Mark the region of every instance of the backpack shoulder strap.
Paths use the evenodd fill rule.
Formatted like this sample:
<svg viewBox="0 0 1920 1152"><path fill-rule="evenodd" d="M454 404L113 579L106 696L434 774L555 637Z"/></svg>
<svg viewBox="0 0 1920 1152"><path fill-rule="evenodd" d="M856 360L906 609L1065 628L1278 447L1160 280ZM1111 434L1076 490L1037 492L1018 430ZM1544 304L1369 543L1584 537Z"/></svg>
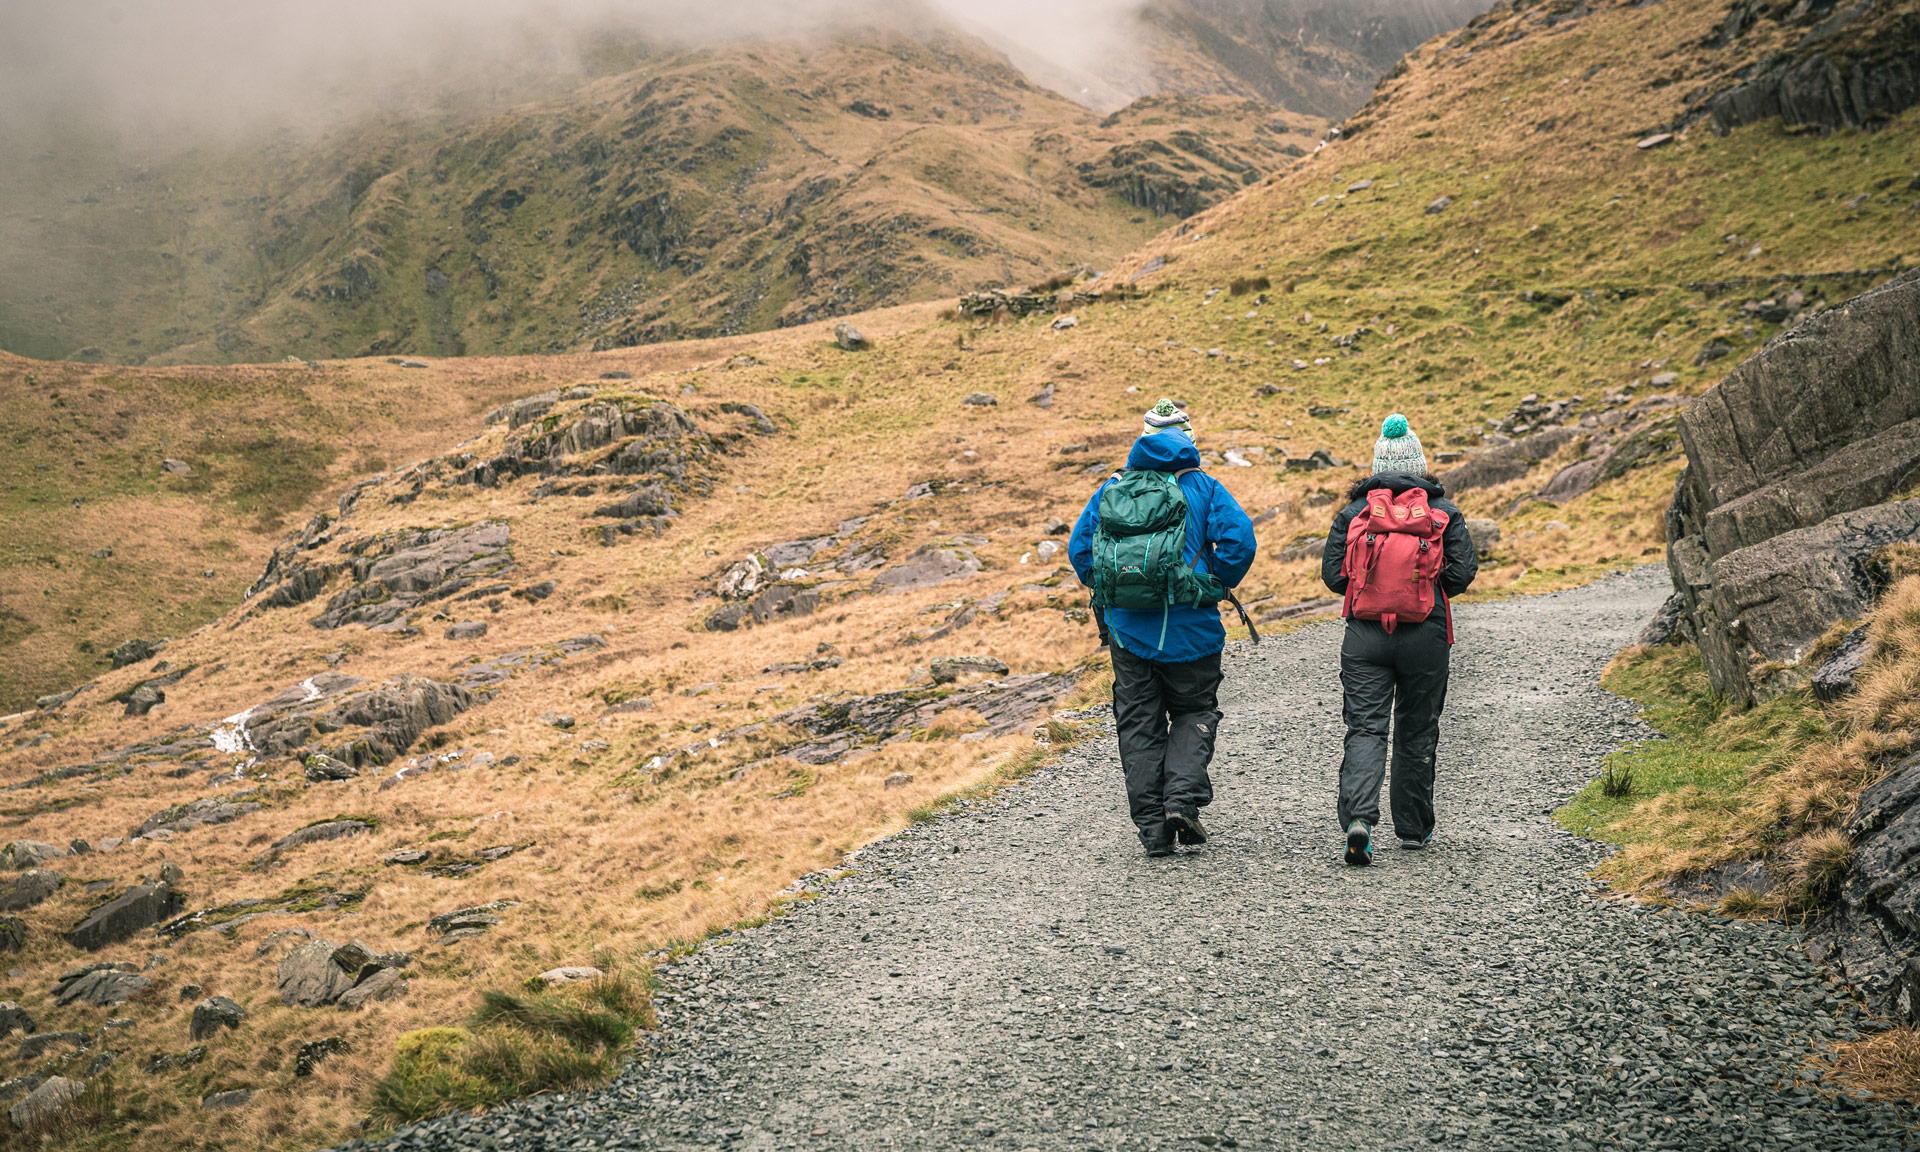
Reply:
<svg viewBox="0 0 1920 1152"><path fill-rule="evenodd" d="M1197 510L1193 502L1189 501L1188 512L1190 520L1199 511L1198 525L1200 542L1195 558L1197 562L1205 562L1207 572L1212 573L1211 541L1207 538L1206 529L1211 509L1211 499L1210 494L1204 507ZM1179 478L1189 474L1205 474L1203 469L1196 467L1176 471L1172 475L1177 485Z"/></svg>

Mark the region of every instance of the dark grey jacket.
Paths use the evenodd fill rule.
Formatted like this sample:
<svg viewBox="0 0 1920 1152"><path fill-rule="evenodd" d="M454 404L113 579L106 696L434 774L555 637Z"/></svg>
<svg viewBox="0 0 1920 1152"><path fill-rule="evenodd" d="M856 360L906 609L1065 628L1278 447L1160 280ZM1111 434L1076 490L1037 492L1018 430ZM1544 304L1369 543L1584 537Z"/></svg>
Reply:
<svg viewBox="0 0 1920 1152"><path fill-rule="evenodd" d="M1385 487L1396 495L1416 487L1426 490L1429 507L1447 514L1449 521L1442 538L1445 562L1437 582L1440 588L1442 603L1465 592L1477 574L1477 557L1464 515L1456 505L1445 499L1445 489L1430 477L1423 478L1401 473L1384 473L1358 479L1348 493L1349 503L1335 516L1323 551L1322 580L1332 592L1344 594L1348 583L1343 568L1350 523L1364 506L1366 492Z"/></svg>

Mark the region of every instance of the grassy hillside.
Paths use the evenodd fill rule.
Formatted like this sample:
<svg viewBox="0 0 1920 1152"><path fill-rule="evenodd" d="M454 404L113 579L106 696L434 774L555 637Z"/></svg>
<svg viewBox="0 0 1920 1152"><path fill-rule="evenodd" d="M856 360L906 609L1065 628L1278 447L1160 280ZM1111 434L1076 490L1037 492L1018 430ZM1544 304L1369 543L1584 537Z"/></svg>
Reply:
<svg viewBox="0 0 1920 1152"><path fill-rule="evenodd" d="M320 133L156 152L67 132L0 175L0 347L24 354L113 363L230 362L337 356L555 352L762 330L990 285L1019 287L1077 265L1104 265L1159 229L1162 213L1189 214L1294 161L1325 124L1243 97L1198 98L1179 104L1177 123L1155 104L1106 119L1031 83L977 42L944 33L871 30L808 46L756 43L599 60L605 74L572 88L503 106L423 106L332 126Z"/></svg>
<svg viewBox="0 0 1920 1152"><path fill-rule="evenodd" d="M826 322L711 341L556 357L470 358L405 369L377 359L225 370L0 362L13 456L7 538L59 543L0 570L0 605L35 631L0 654L8 700L44 665L96 672L94 687L57 709L7 719L0 754L18 839L117 838L176 803L248 793L257 812L51 865L79 880L24 916L30 933L5 992L50 1028L96 1027L109 1010L52 1004L53 980L80 956L57 936L118 885L177 863L192 908L255 916L168 946L160 992L110 1010L136 1022L116 1079L130 1102L110 1126L61 1139L78 1147L317 1145L368 1114L404 1031L466 1020L480 997L568 962L634 973L657 950L765 912L790 883L956 791L1017 776L1073 722L1050 713L1099 692L1093 632L1046 523L1075 514L1162 394L1189 404L1212 468L1263 522L1247 597L1264 613L1318 593L1313 562L1278 558L1295 537L1319 533L1355 468L1311 466L1314 450L1362 462L1387 411L1406 411L1432 453L1481 454L1549 399L1569 418L1621 411L1608 392L1692 394L1779 328L1761 299L1831 303L1911 259L1920 123L1912 112L1877 133L1793 134L1774 122L1635 148L1741 60L1706 45L1726 11L1702 0L1600 7L1549 25L1535 7L1423 47L1360 118L1359 132L1143 245L1092 286L1106 292L1057 329L1052 315L961 317L939 302L860 315L870 349L838 349ZM1499 518L1503 537L1475 595L1514 594L1657 558L1677 457L1653 420L1643 447L1587 494L1552 502L1533 495L1582 450L1575 439L1516 479L1457 493L1468 512ZM237 756L207 747L219 720L333 673L376 685L414 675L450 684L505 668L491 696L410 739L400 758L345 780L314 779L286 750ZM400 614L398 631L313 625L334 606L399 604L354 573L411 533L506 525L512 570ZM414 953L407 995L356 1014L280 1004L271 934L293 928ZM99 642L154 625L133 607L207 567L218 554L229 599L182 607L171 646L129 668L104 671ZM147 1055L186 1049L183 984L238 999L254 1016L192 1068L145 1071ZM989 656L1038 689L1015 724L980 678L933 684L934 659ZM140 562L107 591L80 580L101 540L137 542ZM431 916L511 899L485 935L440 944ZM220 434L192 465L206 487L174 492L155 459ZM360 835L270 851L289 832L347 815L371 826ZM184 668L159 707L132 718L114 697ZM291 1052L335 1034L352 1048L295 1078ZM240 1086L258 1091L250 1109L210 1120L198 1096ZM281 542L272 588L241 609L231 600ZM723 596L751 555L774 568L748 600ZM547 408L484 423L498 399L552 391ZM884 736L843 726L889 708L910 716ZM385 466L334 524L349 477ZM445 634L468 619L489 625L477 641ZM384 863L407 847L431 853L420 866ZM37 581L59 572L75 590L48 596ZM281 485L326 467L310 492ZM271 435L297 447L240 450Z"/></svg>

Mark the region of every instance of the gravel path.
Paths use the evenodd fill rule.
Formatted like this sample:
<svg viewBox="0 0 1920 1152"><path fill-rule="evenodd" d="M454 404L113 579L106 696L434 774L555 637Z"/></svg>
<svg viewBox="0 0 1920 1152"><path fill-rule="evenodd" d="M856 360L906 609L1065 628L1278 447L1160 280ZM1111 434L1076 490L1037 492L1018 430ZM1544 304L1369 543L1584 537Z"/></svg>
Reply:
<svg viewBox="0 0 1920 1152"><path fill-rule="evenodd" d="M1425 854L1382 848L1371 870L1344 868L1333 810L1340 737L1336 623L1231 652L1209 846L1164 860L1145 859L1128 824L1110 726L1020 789L864 850L858 872L784 918L667 969L656 1052L604 1091L432 1122L398 1133L390 1147L426 1149L1104 1149L1203 1146L1254 1148L1914 1148L1909 1115L1886 1106L1792 1084L1810 1043L1853 1035L1860 1018L1809 965L1791 930L1648 910L1593 895L1595 846L1554 830L1548 818L1619 741L1644 734L1630 707L1598 688L1597 673L1666 595L1665 574L1652 568L1566 593L1464 608L1441 754L1439 835Z"/></svg>

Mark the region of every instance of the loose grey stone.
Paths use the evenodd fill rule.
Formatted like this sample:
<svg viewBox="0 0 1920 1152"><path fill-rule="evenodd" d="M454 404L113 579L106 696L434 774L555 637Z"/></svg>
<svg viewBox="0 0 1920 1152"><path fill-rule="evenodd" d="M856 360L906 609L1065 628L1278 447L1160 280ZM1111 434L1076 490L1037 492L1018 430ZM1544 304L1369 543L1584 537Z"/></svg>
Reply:
<svg viewBox="0 0 1920 1152"><path fill-rule="evenodd" d="M69 855L69 851L55 845L38 841L21 840L8 843L0 852L0 869L19 870L32 868L48 861Z"/></svg>
<svg viewBox="0 0 1920 1152"><path fill-rule="evenodd" d="M294 1073L296 1077L304 1077L312 1075L318 1065L330 1055L351 1052L350 1044L342 1037L334 1036L319 1040L303 1043L296 1054Z"/></svg>
<svg viewBox="0 0 1920 1152"><path fill-rule="evenodd" d="M334 1003L355 984L354 977L332 962L333 954L339 946L335 942L321 938L312 940L288 953L280 962L277 972L278 995L285 1004L306 1007L316 1007Z"/></svg>
<svg viewBox="0 0 1920 1152"><path fill-rule="evenodd" d="M50 870L33 869L25 872L18 877L0 885L0 911L15 912L32 908L54 895L65 882L65 876L61 873Z"/></svg>
<svg viewBox="0 0 1920 1152"><path fill-rule="evenodd" d="M359 773L359 769L325 754L314 754L307 757L304 763L305 778L313 782L333 782L355 778Z"/></svg>
<svg viewBox="0 0 1920 1152"><path fill-rule="evenodd" d="M935 684L952 683L962 676L971 674L1006 675L1010 670L1007 664L995 658L987 656L936 657L928 666Z"/></svg>
<svg viewBox="0 0 1920 1152"><path fill-rule="evenodd" d="M249 1103L253 1094L252 1090L244 1089L235 1089L212 1094L202 1098L202 1109L220 1111L236 1109ZM423 367L426 365L410 364L409 366Z"/></svg>
<svg viewBox="0 0 1920 1152"><path fill-rule="evenodd" d="M56 1003L62 1005L83 1002L99 1006L107 1006L123 1003L153 984L148 977L133 972L110 970L96 970L57 988Z"/></svg>
<svg viewBox="0 0 1920 1152"><path fill-rule="evenodd" d="M0 1001L0 1037L8 1036L17 1031L30 1034L38 1030L32 1017L14 1001Z"/></svg>
<svg viewBox="0 0 1920 1152"><path fill-rule="evenodd" d="M50 1119L81 1096L85 1090L85 1085L79 1081L60 1076L53 1076L35 1088L23 1099L13 1105L9 1113L12 1124L18 1129L29 1129Z"/></svg>
<svg viewBox="0 0 1920 1152"><path fill-rule="evenodd" d="M489 625L486 621L473 621L469 620L455 623L449 626L444 633L445 638L451 640L470 640L482 638L487 634Z"/></svg>
<svg viewBox="0 0 1920 1152"><path fill-rule="evenodd" d="M164 690L148 685L142 685L128 695L123 715L127 718L145 716L155 707L165 702L166 698Z"/></svg>
<svg viewBox="0 0 1920 1152"><path fill-rule="evenodd" d="M91 1042L88 1033L76 1031L61 1031L35 1034L23 1040L18 1052L18 1058L22 1060L36 1060L53 1048L61 1046L84 1048Z"/></svg>
<svg viewBox="0 0 1920 1152"><path fill-rule="evenodd" d="M195 1066L204 1060L208 1049L203 1045L197 1045L184 1052L176 1054L157 1054L151 1058L145 1066L145 1071L150 1074L182 1070Z"/></svg>
<svg viewBox="0 0 1920 1152"><path fill-rule="evenodd" d="M356 1011L373 1002L394 999L404 995L410 984L402 975L400 968L381 968L340 996L337 1004L341 1010Z"/></svg>
<svg viewBox="0 0 1920 1152"><path fill-rule="evenodd" d="M213 1037L222 1027L232 1030L238 1030L240 1023L248 1017L246 1010L236 1002L226 997L215 996L205 999L195 1006L190 1020L189 1039L196 1042Z"/></svg>
<svg viewBox="0 0 1920 1152"><path fill-rule="evenodd" d="M324 822L299 829L274 842L270 847L270 851L279 852L314 843L335 840L363 834L372 830L372 825L360 820L348 819Z"/></svg>
<svg viewBox="0 0 1920 1152"><path fill-rule="evenodd" d="M1477 555L1483 559L1491 555L1493 548L1501 539L1501 532L1498 522L1490 518L1468 518L1467 527Z"/></svg>

